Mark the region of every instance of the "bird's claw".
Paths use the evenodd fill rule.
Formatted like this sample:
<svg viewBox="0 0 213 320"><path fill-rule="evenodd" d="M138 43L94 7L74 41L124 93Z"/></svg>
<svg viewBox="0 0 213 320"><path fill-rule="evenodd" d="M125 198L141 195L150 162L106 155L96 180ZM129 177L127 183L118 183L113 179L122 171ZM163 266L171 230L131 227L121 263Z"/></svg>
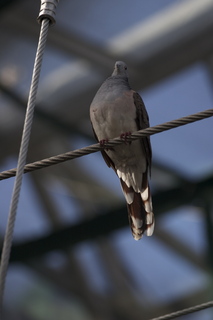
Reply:
<svg viewBox="0 0 213 320"><path fill-rule="evenodd" d="M131 144L131 141L128 141L128 138L131 136L131 132L130 131L128 132L122 133L120 136L121 139L124 139L126 145L127 144Z"/></svg>
<svg viewBox="0 0 213 320"><path fill-rule="evenodd" d="M105 147L106 144L108 143L109 139L103 139L99 141L100 145L102 148ZM108 150L107 147L106 150Z"/></svg>

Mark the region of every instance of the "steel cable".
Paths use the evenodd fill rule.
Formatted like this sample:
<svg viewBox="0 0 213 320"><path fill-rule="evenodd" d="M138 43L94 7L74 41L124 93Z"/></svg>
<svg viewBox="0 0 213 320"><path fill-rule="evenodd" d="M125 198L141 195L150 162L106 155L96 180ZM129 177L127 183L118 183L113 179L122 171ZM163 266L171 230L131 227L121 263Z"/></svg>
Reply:
<svg viewBox="0 0 213 320"><path fill-rule="evenodd" d="M8 221L4 241L1 259L0 276L0 313L2 313L2 309L4 290L6 277L8 266L12 243L13 238L13 234L15 222L18 203L21 187L23 174L25 166L32 125L38 85L41 67L43 55L45 47L48 32L50 21L49 19L43 19L41 25L40 35L37 50L34 66L31 84L28 101L21 143L18 160L17 170L16 171L16 177L13 189L9 212Z"/></svg>
<svg viewBox="0 0 213 320"><path fill-rule="evenodd" d="M180 316L186 315L192 313L200 311L207 308L213 307L213 301L211 301L198 305L175 312L162 316L155 318L149 319L152 320L168 320L176 318Z"/></svg>
<svg viewBox="0 0 213 320"><path fill-rule="evenodd" d="M104 146L100 146L100 144L96 144L92 145L79 149L54 156L38 161L28 164L24 168L24 173L30 172L57 164L83 156L100 151L101 149L108 148L127 142L119 137L114 139L109 140ZM213 116L213 109L209 109L204 111L184 117L152 127L132 133L131 136L128 136L127 141L131 141L136 140L145 136L150 136L162 132L185 125L191 123L208 118ZM0 172L0 180L7 179L16 175L16 168Z"/></svg>

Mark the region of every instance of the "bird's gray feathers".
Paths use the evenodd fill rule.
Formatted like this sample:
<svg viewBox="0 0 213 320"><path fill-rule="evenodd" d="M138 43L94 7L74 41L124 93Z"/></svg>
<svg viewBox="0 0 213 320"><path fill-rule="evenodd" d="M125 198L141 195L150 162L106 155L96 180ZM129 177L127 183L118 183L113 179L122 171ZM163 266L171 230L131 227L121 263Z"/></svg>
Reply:
<svg viewBox="0 0 213 320"><path fill-rule="evenodd" d="M152 210L152 204L150 190L148 182L148 172L151 171L151 160L152 156L150 140L148 136L144 138L108 149L102 150L102 155L108 166L113 168L113 169L120 179L121 186L126 200L130 224L134 239L139 240L145 231L148 236L152 234L154 226L154 218ZM138 93L131 89L128 80L127 68L125 62L117 61L111 77L107 78L98 91L91 104L90 109L90 117L95 135L98 141L108 140L125 134L149 127L149 119L143 101Z"/></svg>

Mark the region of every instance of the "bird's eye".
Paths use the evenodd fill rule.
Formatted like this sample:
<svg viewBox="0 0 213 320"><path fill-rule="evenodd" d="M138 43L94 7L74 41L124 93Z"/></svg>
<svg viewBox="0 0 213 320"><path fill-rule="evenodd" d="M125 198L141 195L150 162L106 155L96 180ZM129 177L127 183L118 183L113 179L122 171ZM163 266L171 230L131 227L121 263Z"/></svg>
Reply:
<svg viewBox="0 0 213 320"><path fill-rule="evenodd" d="M124 69L127 70L127 69L126 65Z"/></svg>

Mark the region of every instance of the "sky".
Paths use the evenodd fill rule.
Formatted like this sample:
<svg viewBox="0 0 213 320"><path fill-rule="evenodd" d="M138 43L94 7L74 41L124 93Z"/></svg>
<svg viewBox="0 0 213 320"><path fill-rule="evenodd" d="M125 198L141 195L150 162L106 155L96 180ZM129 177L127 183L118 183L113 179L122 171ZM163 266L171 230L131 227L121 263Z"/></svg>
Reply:
<svg viewBox="0 0 213 320"><path fill-rule="evenodd" d="M112 234L110 241L120 254L120 258L128 268L140 291L146 294L147 302L165 303L179 297L180 298L197 289L208 286L209 278L204 272L173 252L156 237L145 237L139 242L133 241L129 227ZM203 62L195 64L140 92L142 96L149 114L151 126L211 108L213 103L212 86L208 71ZM85 1L81 0L75 3L71 2L65 4L70 7L65 13L59 5L58 19L57 23L76 32L99 44L122 32L129 26L149 17L154 13L170 4L170 0L150 1L135 1L136 10L131 1L117 1L112 10L107 9L115 2L111 0L109 2ZM156 135L151 137L154 161L163 163L172 167L189 179L196 180L212 173L213 167L212 161L213 155L210 138L212 134L212 119L207 119L202 121ZM168 213L157 220L157 228L169 232L183 243L187 243L196 253L200 254L206 250L205 227L203 222L201 209L190 207L184 207ZM40 236L49 230L49 224L44 218L44 209L37 196L30 176L25 175L19 204L14 237L15 241L27 239L33 236ZM5 299L8 304L12 302L22 304L29 292L36 292L39 285L50 299L50 304L54 304L54 298L44 290L50 290L50 285L46 283L26 266L15 264L9 268L5 295ZM87 266L86 271L90 279L96 279L90 283L98 292L108 291L107 277L99 260L97 247L91 243L79 243L75 249L75 256ZM98 182L104 183L116 193L117 197L124 201L118 180L113 171L106 166L98 153L79 159L80 164L93 175ZM78 209L73 201L67 198L66 192L60 185L52 184L50 191L58 205L63 206L64 219L68 224L78 220L74 213L69 217L70 210L75 213ZM1 234L5 228L14 179L4 180L1 186L0 200L1 204L0 226ZM51 265L56 258L60 265L64 258L63 254L55 252L47 257ZM16 159L9 158L7 163L1 164L0 170L16 167ZM75 148L82 147L94 142L79 138L76 142ZM210 320L212 316L212 310L204 310L202 314L202 320ZM43 73L47 72L56 59L50 59L48 67L44 66ZM186 319L200 320L200 314L194 314ZM20 84L19 91L26 91L27 86ZM66 66L68 58L64 56L64 62L59 61ZM102 19L107 10L109 19ZM19 48L16 53L21 54Z"/></svg>

